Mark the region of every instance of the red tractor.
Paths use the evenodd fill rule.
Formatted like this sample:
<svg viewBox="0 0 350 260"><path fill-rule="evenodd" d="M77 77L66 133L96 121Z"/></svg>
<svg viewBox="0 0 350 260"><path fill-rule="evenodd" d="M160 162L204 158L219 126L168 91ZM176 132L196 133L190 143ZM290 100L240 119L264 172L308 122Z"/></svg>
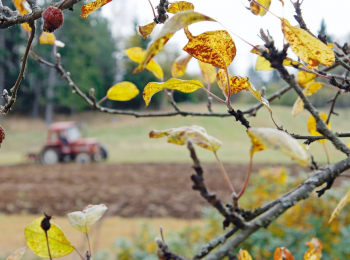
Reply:
<svg viewBox="0 0 350 260"><path fill-rule="evenodd" d="M62 161L66 162L74 160L78 163L89 163L92 161L102 161L107 159L107 150L93 138L82 138L78 127L75 122L58 122L52 124L49 128L46 142L40 154L40 159L41 163L50 165L55 164Z"/></svg>

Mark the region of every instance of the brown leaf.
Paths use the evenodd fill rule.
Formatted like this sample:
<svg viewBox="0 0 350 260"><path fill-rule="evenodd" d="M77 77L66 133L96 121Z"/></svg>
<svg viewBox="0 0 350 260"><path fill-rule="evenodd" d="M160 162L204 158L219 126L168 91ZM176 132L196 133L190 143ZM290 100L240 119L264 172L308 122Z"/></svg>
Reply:
<svg viewBox="0 0 350 260"><path fill-rule="evenodd" d="M81 16L82 18L86 18L88 15L97 10L106 4L112 1L113 0L97 0L95 1L82 6L81 9Z"/></svg>
<svg viewBox="0 0 350 260"><path fill-rule="evenodd" d="M153 31L154 28L156 24L157 23L153 22L151 23L143 26L139 26L139 31L141 35L142 35L144 39L148 38Z"/></svg>
<svg viewBox="0 0 350 260"><path fill-rule="evenodd" d="M183 50L187 52L194 57L203 62L211 64L216 67L223 69L226 69L235 57L236 53L236 48L235 44L230 35L226 30L220 30L216 31L212 31L206 32L197 36L188 36L189 41Z"/></svg>

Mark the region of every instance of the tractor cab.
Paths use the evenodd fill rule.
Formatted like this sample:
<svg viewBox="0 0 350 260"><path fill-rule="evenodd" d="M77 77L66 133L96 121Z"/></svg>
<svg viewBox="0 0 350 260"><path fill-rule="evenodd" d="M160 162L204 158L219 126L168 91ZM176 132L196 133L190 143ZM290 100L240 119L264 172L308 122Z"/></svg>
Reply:
<svg viewBox="0 0 350 260"><path fill-rule="evenodd" d="M75 122L58 122L53 124L49 126L48 132L47 139L41 153L40 159L43 164L53 164L57 163L61 161L66 161L66 162L74 160L78 163L88 163L92 161L101 161L107 159L107 151L96 139L92 138L83 138L77 125Z"/></svg>

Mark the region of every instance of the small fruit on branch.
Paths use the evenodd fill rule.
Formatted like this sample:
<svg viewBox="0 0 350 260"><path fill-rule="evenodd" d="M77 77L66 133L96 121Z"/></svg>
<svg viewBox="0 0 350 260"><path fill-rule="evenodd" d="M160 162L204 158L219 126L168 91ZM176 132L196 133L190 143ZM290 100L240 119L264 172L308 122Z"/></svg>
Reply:
<svg viewBox="0 0 350 260"><path fill-rule="evenodd" d="M57 29L63 24L64 18L63 13L59 8L51 6L45 9L45 10L42 14L42 16L44 20L43 31L51 33Z"/></svg>

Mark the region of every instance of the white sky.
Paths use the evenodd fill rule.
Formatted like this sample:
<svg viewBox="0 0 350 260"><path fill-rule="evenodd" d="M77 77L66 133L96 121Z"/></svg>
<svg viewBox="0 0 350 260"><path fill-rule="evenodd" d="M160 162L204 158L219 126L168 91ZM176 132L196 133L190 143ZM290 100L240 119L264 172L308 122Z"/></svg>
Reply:
<svg viewBox="0 0 350 260"><path fill-rule="evenodd" d="M253 15L245 6L249 6L249 2L245 0L188 0L195 5L195 11L202 13L211 17L220 22L230 30L244 39L254 45L263 44L257 35L259 32L260 28L267 29L274 38L277 46L281 47L283 43L280 20L269 13L262 17ZM348 38L350 30L350 0L304 0L302 6L303 17L309 29L316 34L320 26L323 17L326 23L328 33L332 36L334 40L341 44ZM125 36L133 33L133 21L137 20L142 25L149 23L153 20L153 14L150 6L147 0L116 0L103 7L103 13L111 19L113 32L116 36L121 35ZM232 64L236 75L244 76L249 66L255 63L256 55L250 53L251 47L247 44L232 34L231 35L237 46L237 54ZM195 35L208 31L224 29L220 24L212 22L200 22L189 27L190 31ZM180 50L185 46L188 41L183 32L179 31L167 42ZM284 0L285 4L284 11L284 17L288 19L292 25L298 25L293 16L295 12L290 0ZM270 11L281 17L283 16L282 4L277 0L272 0ZM192 73L199 71L198 66L191 66L190 63L189 69ZM152 35L155 36L162 25L157 25L156 30ZM150 0L155 7L159 2L159 0Z"/></svg>

